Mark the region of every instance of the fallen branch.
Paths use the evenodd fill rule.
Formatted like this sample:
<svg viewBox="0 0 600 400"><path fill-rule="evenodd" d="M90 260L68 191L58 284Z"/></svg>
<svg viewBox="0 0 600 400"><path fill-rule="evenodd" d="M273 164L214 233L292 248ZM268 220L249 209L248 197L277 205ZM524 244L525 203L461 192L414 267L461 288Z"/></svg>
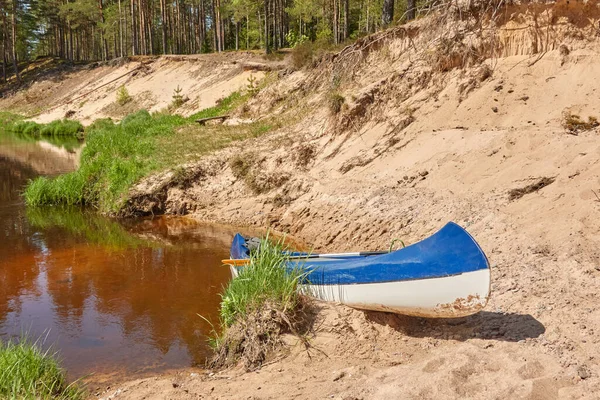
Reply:
<svg viewBox="0 0 600 400"><path fill-rule="evenodd" d="M196 122L200 124L201 125L205 125L206 123L207 122L213 120L219 120L222 122L223 122L231 116L227 115L223 115L221 116L209 117L196 120Z"/></svg>

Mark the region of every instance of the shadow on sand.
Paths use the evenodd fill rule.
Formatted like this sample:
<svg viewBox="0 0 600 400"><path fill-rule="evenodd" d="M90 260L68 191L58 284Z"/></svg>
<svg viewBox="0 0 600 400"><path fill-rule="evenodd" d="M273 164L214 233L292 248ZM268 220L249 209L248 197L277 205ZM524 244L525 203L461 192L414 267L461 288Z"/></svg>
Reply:
<svg viewBox="0 0 600 400"><path fill-rule="evenodd" d="M367 320L377 324L388 326L408 336L423 338L430 337L434 338L458 340L462 341L473 338L485 339L514 342L532 338L537 338L545 332L545 326L529 314L506 313L482 311L472 316L450 319L431 319L412 317L380 312L364 311Z"/></svg>

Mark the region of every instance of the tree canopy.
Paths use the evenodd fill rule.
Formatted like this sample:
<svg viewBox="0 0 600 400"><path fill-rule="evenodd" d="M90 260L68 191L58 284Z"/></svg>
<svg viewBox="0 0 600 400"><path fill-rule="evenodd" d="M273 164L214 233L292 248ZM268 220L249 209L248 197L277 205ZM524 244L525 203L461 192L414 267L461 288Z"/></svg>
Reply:
<svg viewBox="0 0 600 400"><path fill-rule="evenodd" d="M327 42L337 44L375 31L399 18L414 17L414 13L405 13L408 7L414 8L416 0L0 0L0 32L3 74L6 78L6 69L12 64L16 71L17 63L41 56L53 56L75 61L103 60L132 55L189 54L230 50L263 48L267 50L290 46L306 40Z"/></svg>

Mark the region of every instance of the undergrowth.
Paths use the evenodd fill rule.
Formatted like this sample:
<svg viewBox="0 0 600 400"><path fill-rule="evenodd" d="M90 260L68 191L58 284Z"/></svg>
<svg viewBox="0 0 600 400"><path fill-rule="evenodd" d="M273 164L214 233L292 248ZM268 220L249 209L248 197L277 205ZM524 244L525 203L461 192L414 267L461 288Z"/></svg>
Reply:
<svg viewBox="0 0 600 400"><path fill-rule="evenodd" d="M214 338L215 355L210 364L212 368L234 365L241 361L248 371L258 368L267 360L268 354L282 344L281 334L290 333L301 335L307 330L306 301L298 292L298 286L306 277L301 265L295 268L286 267L289 257L283 250L283 242L271 243L268 238L261 241L260 247L251 256L249 265L240 269L239 276L231 281L222 295L221 310L220 314L223 332Z"/></svg>
<svg viewBox="0 0 600 400"><path fill-rule="evenodd" d="M224 147L234 141L262 135L271 129L271 125L259 122L242 127L203 127L195 124L194 120L221 115L242 103L246 99L237 92L220 101L218 105L201 111L187 118L163 113L151 114L143 110L125 117L119 124L109 119L98 120L86 129L86 145L82 152L79 170L53 178L40 177L28 184L24 194L27 204L32 206L49 205L90 205L105 213L116 214L126 202L126 195L129 189L142 178L154 172L195 160L207 153Z"/></svg>
<svg viewBox="0 0 600 400"><path fill-rule="evenodd" d="M0 342L0 399L53 399L76 400L85 398L83 390L75 384L67 384L65 373L61 368L55 354L41 350L38 343L23 338L18 342Z"/></svg>

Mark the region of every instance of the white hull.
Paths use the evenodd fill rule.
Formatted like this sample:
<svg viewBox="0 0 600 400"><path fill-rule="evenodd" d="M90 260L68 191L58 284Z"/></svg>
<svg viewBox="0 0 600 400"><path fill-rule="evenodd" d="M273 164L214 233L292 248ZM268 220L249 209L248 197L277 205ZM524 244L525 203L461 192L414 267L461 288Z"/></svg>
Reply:
<svg viewBox="0 0 600 400"><path fill-rule="evenodd" d="M356 308L370 310L391 312L407 315L435 318L454 318L473 314L484 308L487 303L490 291L490 269L480 270L447 277L378 283L333 285L303 285L300 290L305 294L324 301L341 303ZM237 277L237 269L231 266L232 277Z"/></svg>

